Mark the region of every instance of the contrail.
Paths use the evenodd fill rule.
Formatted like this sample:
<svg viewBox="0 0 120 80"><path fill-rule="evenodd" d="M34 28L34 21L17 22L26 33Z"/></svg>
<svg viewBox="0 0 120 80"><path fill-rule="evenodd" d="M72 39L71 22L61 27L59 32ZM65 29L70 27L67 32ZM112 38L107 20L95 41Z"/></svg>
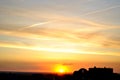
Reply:
<svg viewBox="0 0 120 80"><path fill-rule="evenodd" d="M81 16L87 16L85 15L93 14L106 11L109 10L116 8L119 8L120 6L120 5L116 5L116 6L109 7L104 9L98 10L84 14Z"/></svg>
<svg viewBox="0 0 120 80"><path fill-rule="evenodd" d="M54 21L50 21L46 22L40 22L26 27L21 28L18 30L22 30L34 27L46 24L53 22Z"/></svg>

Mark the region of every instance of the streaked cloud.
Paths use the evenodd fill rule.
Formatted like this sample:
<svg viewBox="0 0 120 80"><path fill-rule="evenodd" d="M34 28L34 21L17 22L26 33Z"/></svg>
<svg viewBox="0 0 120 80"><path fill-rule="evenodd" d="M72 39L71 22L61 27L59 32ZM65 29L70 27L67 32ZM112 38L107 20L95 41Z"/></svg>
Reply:
<svg viewBox="0 0 120 80"><path fill-rule="evenodd" d="M59 63L67 66L71 66L73 69L80 67L78 66L74 66L80 62L90 62L88 61L95 62L115 62L118 64L120 61L119 59L120 55L120 40L119 31L120 27L119 20L119 1L115 0L75 0L77 1L71 0L64 0L66 1L58 0L10 0L12 1L6 0L2 0L4 1L0 1L0 21L1 19L0 26L0 47L2 58L0 55L0 60L5 61L15 61L17 62L13 65L16 66L23 65L22 67L16 68L9 64L10 68L5 65L2 65L2 69L14 70L15 69L22 70L21 68L27 69L25 67L29 67L29 68L28 71L32 68L33 68L38 71L38 65L32 66L30 68L29 65L35 65L33 64L25 65L21 63L17 64L18 61L24 62L27 61L31 63L34 62L38 61L38 63L39 64L44 64L41 66L39 66L41 70L45 71L50 70L51 66L49 69L45 66L49 66L52 64L54 65ZM57 61L57 62L49 64L49 59L51 61ZM48 63L45 63L45 61L48 61ZM16 54L19 52L21 54ZM4 66L6 67L5 69Z"/></svg>
<svg viewBox="0 0 120 80"><path fill-rule="evenodd" d="M52 21L49 21L45 22L40 22L26 27L21 28L18 30L22 30L34 27L47 24L54 22Z"/></svg>
<svg viewBox="0 0 120 80"><path fill-rule="evenodd" d="M98 48L98 49L102 47L104 48L108 47L109 48L113 48L114 51L114 48L118 48L120 47L119 45L119 41L111 40L105 36L104 36L98 32L91 32L85 33L87 32L81 32L81 33L76 32L72 31L74 32L65 31L65 32L57 30L57 29L54 31L47 29L44 33L40 35L41 34L34 34L22 32L14 31L0 31L1 34L4 35L12 36L18 38L20 37L24 39L28 39L27 43L23 43L19 41L19 42L15 43L17 42L9 42L9 39L8 42L1 42L1 47L16 48L18 48L32 50L52 52L69 53L86 54L95 54L102 55L105 53L99 53L99 50L97 53L96 50L91 51L88 49L92 47L91 46L94 48ZM109 54L104 54L106 55L116 55L120 56L119 55L118 53L113 53L113 52ZM65 35L60 35L63 34ZM89 38L89 42L88 40ZM32 40L32 44L31 42Z"/></svg>
<svg viewBox="0 0 120 80"><path fill-rule="evenodd" d="M88 15L93 14L104 12L105 12L112 9L116 8L120 8L120 5L116 5L114 6L110 6L110 7L99 10L96 10L82 15L84 16Z"/></svg>
<svg viewBox="0 0 120 80"><path fill-rule="evenodd" d="M8 8L2 8L1 10L0 8L1 11L7 14L8 13L10 14L8 15L13 15L20 16L24 17L29 18L32 20L36 20L43 19L50 20L48 22L46 21L42 23L38 23L28 26L29 27L37 26L38 25L42 25L46 23L51 23L52 22L54 26L54 21L59 22L61 24L60 22L62 22L62 24L67 23L72 23L76 24L74 23L84 24L91 27L91 26L94 27L104 28L105 29L104 27L107 27L107 29L110 28L116 28L117 27L118 29L119 26L108 25L104 24L97 23L93 21L87 20L79 17L69 16L65 16L58 14L51 13L47 12L42 12L42 13L38 11L33 11L27 10L27 12L26 14L26 10L22 9L19 9L16 11L17 10L13 11ZM93 13L95 12L90 12L90 14ZM115 7L111 7L110 9L113 8ZM120 7L118 6L120 5L116 6L116 7ZM35 16L30 16L33 15Z"/></svg>

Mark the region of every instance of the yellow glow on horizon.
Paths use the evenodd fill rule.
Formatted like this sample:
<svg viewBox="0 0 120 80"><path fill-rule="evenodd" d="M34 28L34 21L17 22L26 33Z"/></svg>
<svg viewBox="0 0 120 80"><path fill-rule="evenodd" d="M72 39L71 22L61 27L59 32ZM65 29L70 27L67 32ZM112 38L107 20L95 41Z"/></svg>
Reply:
<svg viewBox="0 0 120 80"><path fill-rule="evenodd" d="M57 73L64 74L65 73L69 73L70 72L68 67L64 65L59 64L54 67L54 72Z"/></svg>

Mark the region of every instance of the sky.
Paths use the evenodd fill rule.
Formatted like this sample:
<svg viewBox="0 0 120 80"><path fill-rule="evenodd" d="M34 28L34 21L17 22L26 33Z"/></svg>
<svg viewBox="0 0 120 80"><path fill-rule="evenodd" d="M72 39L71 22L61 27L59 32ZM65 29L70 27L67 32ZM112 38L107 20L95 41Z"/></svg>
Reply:
<svg viewBox="0 0 120 80"><path fill-rule="evenodd" d="M73 72L73 71L83 67L86 68L97 66L98 67L109 67L114 68L114 72L120 73L120 34L120 0L0 0L0 71L11 71L34 72L55 72L56 66L62 66L67 67L68 70L65 72Z"/></svg>

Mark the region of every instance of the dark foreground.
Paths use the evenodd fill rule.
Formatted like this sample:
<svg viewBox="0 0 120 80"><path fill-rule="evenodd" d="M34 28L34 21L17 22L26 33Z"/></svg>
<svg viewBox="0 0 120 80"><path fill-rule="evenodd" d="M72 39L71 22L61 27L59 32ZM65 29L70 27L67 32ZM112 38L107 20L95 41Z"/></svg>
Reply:
<svg viewBox="0 0 120 80"><path fill-rule="evenodd" d="M56 74L40 73L31 73L15 72L0 72L0 80L120 80L120 74L114 73L113 74L113 69L111 68L99 68L93 67L95 68L89 68L89 70L87 70L83 68L79 69L81 70L76 71L75 70L73 74L68 74L60 75Z"/></svg>
<svg viewBox="0 0 120 80"><path fill-rule="evenodd" d="M56 74L42 73L30 73L16 72L0 72L0 80L72 80L72 75L71 74L67 74L61 75Z"/></svg>

